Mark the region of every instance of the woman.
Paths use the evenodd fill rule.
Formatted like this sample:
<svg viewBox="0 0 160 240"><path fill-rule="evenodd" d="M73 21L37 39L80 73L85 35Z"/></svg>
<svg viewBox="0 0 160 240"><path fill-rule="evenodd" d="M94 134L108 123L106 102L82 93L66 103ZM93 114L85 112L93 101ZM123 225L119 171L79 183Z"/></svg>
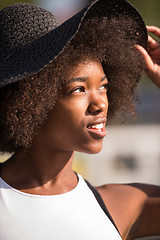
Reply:
<svg viewBox="0 0 160 240"><path fill-rule="evenodd" d="M101 1L96 1L63 24L58 26L53 15L45 10L28 4L19 4L8 7L0 12L1 24L1 59L0 68L1 84L0 97L1 105L0 132L1 130L0 148L2 152L14 152L13 156L6 162L1 165L0 182L0 239L12 239L110 239L133 239L137 237L155 235L160 234L160 187L139 184L121 185L106 185L95 189L72 170L72 162L74 151L79 151L93 154L100 151L106 134L105 125L108 118L113 116L117 110L124 111L129 111L134 115L134 105L135 89L144 66L140 51L145 60L148 73L159 86L159 62L155 62L156 54L159 50L159 43L149 37L151 51L149 56L145 49L147 45L147 32L142 19L138 12L126 1ZM152 31L156 29L156 35L159 35L159 29L152 27L147 30ZM143 46L137 46L138 50L134 47L138 44Z"/></svg>

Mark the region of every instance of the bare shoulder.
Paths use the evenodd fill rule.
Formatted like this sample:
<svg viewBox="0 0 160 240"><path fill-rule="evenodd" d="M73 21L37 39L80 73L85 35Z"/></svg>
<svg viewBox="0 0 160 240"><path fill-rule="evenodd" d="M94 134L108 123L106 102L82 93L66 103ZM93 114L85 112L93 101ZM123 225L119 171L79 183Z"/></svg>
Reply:
<svg viewBox="0 0 160 240"><path fill-rule="evenodd" d="M136 183L131 184L111 184L102 186L97 188L98 191L101 195L105 203L121 234L123 240L128 240L146 236L160 236L160 227L159 229L160 223L160 186L144 184ZM152 221L149 220L152 219Z"/></svg>
<svg viewBox="0 0 160 240"><path fill-rule="evenodd" d="M120 232L123 239L129 239L128 235L132 226L141 213L145 203L147 199L147 195L146 191L147 185L140 184L136 183L137 184L111 184L102 186L97 188L98 191L101 195L106 205Z"/></svg>

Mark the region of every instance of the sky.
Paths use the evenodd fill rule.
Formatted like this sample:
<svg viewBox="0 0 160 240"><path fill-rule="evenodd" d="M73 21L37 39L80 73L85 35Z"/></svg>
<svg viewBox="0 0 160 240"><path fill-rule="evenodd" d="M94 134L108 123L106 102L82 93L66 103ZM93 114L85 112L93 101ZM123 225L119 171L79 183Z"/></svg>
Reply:
<svg viewBox="0 0 160 240"><path fill-rule="evenodd" d="M47 9L53 12L60 22L62 22L69 18L71 16L78 12L81 9L86 5L86 0L80 0L82 1L76 0L44 0L36 0L38 1L38 5ZM59 17L60 16L62 17Z"/></svg>

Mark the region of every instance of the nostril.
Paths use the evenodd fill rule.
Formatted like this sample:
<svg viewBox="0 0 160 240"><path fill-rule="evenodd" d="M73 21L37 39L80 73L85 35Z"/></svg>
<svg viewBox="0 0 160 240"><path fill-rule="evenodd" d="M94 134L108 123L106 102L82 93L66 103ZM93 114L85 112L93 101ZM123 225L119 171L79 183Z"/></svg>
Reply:
<svg viewBox="0 0 160 240"><path fill-rule="evenodd" d="M88 112L94 114L92 113L96 114L100 113L102 111L100 107L95 104L90 104L88 108Z"/></svg>

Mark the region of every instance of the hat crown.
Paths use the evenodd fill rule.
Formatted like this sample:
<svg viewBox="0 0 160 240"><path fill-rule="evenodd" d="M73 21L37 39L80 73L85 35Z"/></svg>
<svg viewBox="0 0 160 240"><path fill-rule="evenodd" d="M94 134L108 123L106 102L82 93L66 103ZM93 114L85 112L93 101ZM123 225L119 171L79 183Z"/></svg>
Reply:
<svg viewBox="0 0 160 240"><path fill-rule="evenodd" d="M14 50L23 46L30 44L35 40L47 33L58 26L58 24L55 18L52 13L46 10L41 8L34 5L26 4L16 4L7 7L0 11L0 62L4 61Z"/></svg>

